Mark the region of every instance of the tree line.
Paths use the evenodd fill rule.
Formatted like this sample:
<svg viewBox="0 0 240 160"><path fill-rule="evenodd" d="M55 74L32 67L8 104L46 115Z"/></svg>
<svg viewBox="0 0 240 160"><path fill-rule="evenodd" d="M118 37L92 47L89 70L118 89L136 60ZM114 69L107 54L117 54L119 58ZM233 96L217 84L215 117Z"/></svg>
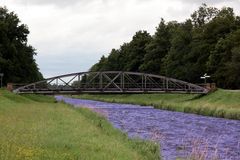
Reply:
<svg viewBox="0 0 240 160"><path fill-rule="evenodd" d="M105 71L109 70L124 71L143 72L163 75L195 83L202 83L200 77L205 73L211 74L211 81L216 83L218 87L235 89L240 88L240 17L236 16L232 8L226 7L220 9L203 4L195 11L191 15L188 19L183 22L172 21L166 22L162 19L157 27L154 35L150 35L147 31L142 30L137 32L132 38L130 42L122 44L119 49L112 49L108 56L102 56L98 63L94 64L90 69L90 71Z"/></svg>
<svg viewBox="0 0 240 160"><path fill-rule="evenodd" d="M27 43L28 41L27 37L29 33L28 27L24 24L22 24L17 15L13 12L9 12L6 7L0 7L0 73L4 73L3 83L5 86L7 82L20 83L27 83L43 79L43 77L39 70L34 58L36 54L35 50L32 46Z"/></svg>

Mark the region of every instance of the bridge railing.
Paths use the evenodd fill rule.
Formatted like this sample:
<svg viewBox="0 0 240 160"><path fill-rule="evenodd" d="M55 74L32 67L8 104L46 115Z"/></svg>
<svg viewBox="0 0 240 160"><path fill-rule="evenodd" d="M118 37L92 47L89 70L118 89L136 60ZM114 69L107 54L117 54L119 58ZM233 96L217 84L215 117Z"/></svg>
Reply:
<svg viewBox="0 0 240 160"><path fill-rule="evenodd" d="M138 93L145 92L168 92L191 93L207 93L208 91L206 88L179 80L167 77L157 75L142 73L133 72L111 71L106 71L104 72L82 72L64 75L54 77L46 79L42 81L37 82L23 86L14 90L15 93L64 93L64 92L68 93L72 92L73 93L88 92L90 93L95 92L99 93L110 92L120 93L127 92L131 93L134 92Z"/></svg>

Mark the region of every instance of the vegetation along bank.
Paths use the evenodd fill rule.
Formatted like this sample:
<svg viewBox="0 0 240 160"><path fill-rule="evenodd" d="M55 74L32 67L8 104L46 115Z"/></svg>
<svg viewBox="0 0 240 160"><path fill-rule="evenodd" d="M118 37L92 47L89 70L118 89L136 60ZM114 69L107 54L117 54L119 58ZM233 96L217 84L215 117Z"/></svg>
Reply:
<svg viewBox="0 0 240 160"><path fill-rule="evenodd" d="M58 103L51 97L36 95L26 95L22 96L13 94L4 90L0 90L0 160L21 160L25 159L40 160L70 160L74 159L95 160L100 159L109 160L116 159L127 160L131 159L140 160L152 160L159 159L159 147L151 142L129 139L128 136L113 128L111 124L102 117L86 109L76 109L64 103Z"/></svg>
<svg viewBox="0 0 240 160"><path fill-rule="evenodd" d="M151 105L157 108L167 110L191 113L208 116L212 116L217 117L240 120L240 91L228 90L218 89L217 91L210 93L206 95L194 94L98 94L100 95L94 94L86 94L74 96L74 97L78 98L98 100L102 101L122 103L127 103L145 105Z"/></svg>

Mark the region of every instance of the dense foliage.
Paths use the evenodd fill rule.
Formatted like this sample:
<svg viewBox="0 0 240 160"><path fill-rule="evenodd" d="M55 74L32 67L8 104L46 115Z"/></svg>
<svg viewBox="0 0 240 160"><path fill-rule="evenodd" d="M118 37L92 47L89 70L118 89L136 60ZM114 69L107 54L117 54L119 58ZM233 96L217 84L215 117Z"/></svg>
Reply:
<svg viewBox="0 0 240 160"><path fill-rule="evenodd" d="M0 7L0 73L4 73L4 85L8 82L21 83L26 83L42 79L42 76L39 70L35 61L34 56L36 55L35 50L32 46L28 45L27 41L27 37L29 33L29 31L26 25L20 23L18 16L14 13L9 11L5 8Z"/></svg>
<svg viewBox="0 0 240 160"><path fill-rule="evenodd" d="M232 8L226 7L219 9L213 7L209 7L204 3L198 10L193 13L189 19L181 23L176 21L166 22L162 19L153 36L152 36L146 31L138 31L129 43L125 43L118 49L112 49L108 57L102 56L101 60L90 68L91 71L117 70L130 71L138 71L159 74L196 83L202 83L200 76L206 73L211 74L211 81L216 82L219 87L226 88L240 88L240 17L235 15Z"/></svg>

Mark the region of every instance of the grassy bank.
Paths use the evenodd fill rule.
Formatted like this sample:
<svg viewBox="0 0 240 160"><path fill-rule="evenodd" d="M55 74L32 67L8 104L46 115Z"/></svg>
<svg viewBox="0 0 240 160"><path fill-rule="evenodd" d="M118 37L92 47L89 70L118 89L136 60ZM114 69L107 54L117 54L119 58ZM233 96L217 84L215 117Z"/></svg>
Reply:
<svg viewBox="0 0 240 160"><path fill-rule="evenodd" d="M106 94L96 95L86 94L75 96L76 98L91 99L112 102L127 103L145 105L151 105L157 108L167 110L198 114L201 115L219 117L223 118L236 119L240 120L240 92L238 91L224 90L220 89L215 92L211 93L207 95L187 94L121 94Z"/></svg>
<svg viewBox="0 0 240 160"><path fill-rule="evenodd" d="M37 160L83 160L102 159L106 160L119 159L123 160L136 159L147 159L158 159L159 155L159 150L158 146L152 143L139 140L130 140L126 135L115 129L102 117L86 109L75 109L63 103L56 103L53 98L44 96L28 95L23 96L15 95L4 90L0 90L0 160L28 160L32 159Z"/></svg>

